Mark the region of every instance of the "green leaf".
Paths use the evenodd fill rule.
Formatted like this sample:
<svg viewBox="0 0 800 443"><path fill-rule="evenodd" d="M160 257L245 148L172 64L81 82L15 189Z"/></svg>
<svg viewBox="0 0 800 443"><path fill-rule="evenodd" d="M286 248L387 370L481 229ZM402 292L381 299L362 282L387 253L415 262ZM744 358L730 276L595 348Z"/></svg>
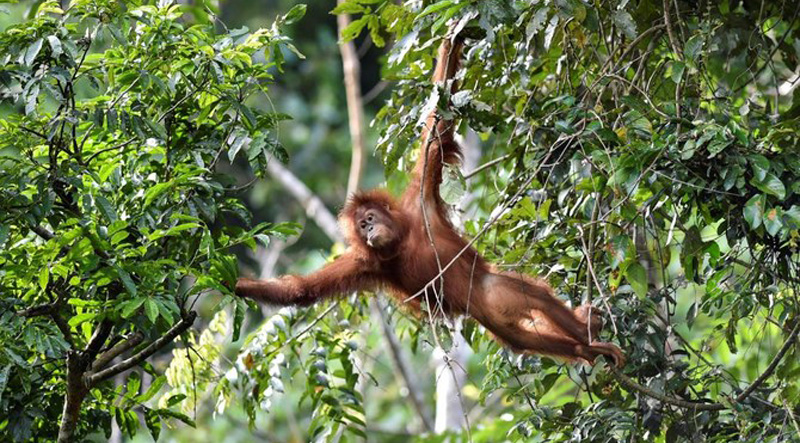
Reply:
<svg viewBox="0 0 800 443"><path fill-rule="evenodd" d="M130 318L139 308L146 300L145 296L140 298L136 298L125 302L120 305L121 309L121 316L124 318Z"/></svg>
<svg viewBox="0 0 800 443"><path fill-rule="evenodd" d="M145 300L144 305L145 313L151 323L155 324L159 313L158 309L158 305L151 299L149 298Z"/></svg>
<svg viewBox="0 0 800 443"><path fill-rule="evenodd" d="M344 14L352 14L363 13L369 10L364 7L364 6L354 1L349 1L338 4L330 13L335 15Z"/></svg>
<svg viewBox="0 0 800 443"><path fill-rule="evenodd" d="M373 41L377 47L382 47L385 45L385 41L380 32L380 27L379 18L374 15L370 15L368 23L368 27L370 31L370 35Z"/></svg>
<svg viewBox="0 0 800 443"><path fill-rule="evenodd" d="M163 387L167 380L165 376L161 375L156 378L151 384L146 392L136 397L134 401L138 403L143 403L149 400Z"/></svg>
<svg viewBox="0 0 800 443"><path fill-rule="evenodd" d="M116 271L126 289L132 297L136 297L137 293L137 288L130 275L127 271L117 265L114 265L114 268Z"/></svg>
<svg viewBox="0 0 800 443"><path fill-rule="evenodd" d="M684 48L684 57L687 62L693 65L695 64L699 54L704 42L702 35L695 35L690 37L686 44Z"/></svg>
<svg viewBox="0 0 800 443"><path fill-rule="evenodd" d="M675 84L680 82L683 76L685 69L685 64L679 61L673 61L671 68L671 78Z"/></svg>
<svg viewBox="0 0 800 443"><path fill-rule="evenodd" d="M186 223L174 226L175 227L170 228L166 231L164 235L167 236L175 235L177 233L188 230L197 228L202 226L201 224L192 222L190 223Z"/></svg>
<svg viewBox="0 0 800 443"><path fill-rule="evenodd" d="M0 224L0 250L3 247L8 237L10 231L10 227L9 226L4 224Z"/></svg>
<svg viewBox="0 0 800 443"><path fill-rule="evenodd" d="M747 157L748 160L752 168L755 179L760 181L765 179L766 175L769 171L770 167L769 161L763 156L758 154L754 154Z"/></svg>
<svg viewBox="0 0 800 443"><path fill-rule="evenodd" d="M63 53L61 41L55 35L51 35L47 37L47 39L49 44L51 48L53 57L57 58Z"/></svg>
<svg viewBox="0 0 800 443"><path fill-rule="evenodd" d="M617 10L613 15L613 19L615 24L620 28L627 38L632 40L637 37L636 25L630 13L624 10Z"/></svg>
<svg viewBox="0 0 800 443"><path fill-rule="evenodd" d="M777 197L778 199L783 200L786 194L786 190L784 185L773 173L767 173L764 179L760 181L758 180L752 180L751 183L763 192Z"/></svg>
<svg viewBox="0 0 800 443"><path fill-rule="evenodd" d="M231 341L235 342L239 340L242 325L244 320L247 308L246 302L240 298L235 299L234 311L234 315L233 332Z"/></svg>
<svg viewBox="0 0 800 443"><path fill-rule="evenodd" d="M43 43L43 39L37 39L35 42L28 46L25 52L24 58L24 62L26 66L31 66L36 57L40 51Z"/></svg>
<svg viewBox="0 0 800 443"><path fill-rule="evenodd" d="M763 221L766 231L771 235L776 235L780 230L782 226L782 212L781 208L777 207L778 208L773 208L767 211L764 216Z"/></svg>
<svg viewBox="0 0 800 443"><path fill-rule="evenodd" d="M79 325L96 317L98 313L92 312L88 312L90 313L85 313L79 314L71 318L68 322L70 327L76 327Z"/></svg>
<svg viewBox="0 0 800 443"><path fill-rule="evenodd" d="M449 7L454 4L454 0L445 0L432 4L427 7L417 15L416 19L419 19L430 14L432 14L438 11Z"/></svg>
<svg viewBox="0 0 800 443"><path fill-rule="evenodd" d="M105 218L111 223L112 223L118 220L117 214L112 205L105 197L101 195L95 196L95 200L98 204L98 208Z"/></svg>
<svg viewBox="0 0 800 443"><path fill-rule="evenodd" d="M5 365L0 371L0 404L2 404L2 399L3 393L7 385L11 368L11 365Z"/></svg>
<svg viewBox="0 0 800 443"><path fill-rule="evenodd" d="M167 400L167 407L171 407L177 404L186 398L186 394L177 394L170 396Z"/></svg>
<svg viewBox="0 0 800 443"><path fill-rule="evenodd" d="M341 31L341 39L343 43L349 42L355 38L360 34L362 30L368 23L368 16L365 16L351 22L346 28Z"/></svg>
<svg viewBox="0 0 800 443"><path fill-rule="evenodd" d="M152 202L166 192L174 185L172 181L164 183L159 183L150 188L145 194L145 198L143 206L146 208L150 206Z"/></svg>
<svg viewBox="0 0 800 443"><path fill-rule="evenodd" d="M159 409L155 412L164 417L175 418L192 427L196 427L195 422L190 418L184 414L179 412L166 409Z"/></svg>
<svg viewBox="0 0 800 443"><path fill-rule="evenodd" d="M789 229L793 229L795 230L800 229L800 206L794 205L787 210L783 212L784 218L784 223Z"/></svg>
<svg viewBox="0 0 800 443"><path fill-rule="evenodd" d="M307 7L305 4L297 4L289 10L289 12L283 16L283 21L285 25L290 25L296 22L305 16Z"/></svg>
<svg viewBox="0 0 800 443"><path fill-rule="evenodd" d="M628 281L636 294L641 298L646 297L648 290L648 276L643 266L637 262L633 262L626 268L625 274Z"/></svg>
<svg viewBox="0 0 800 443"><path fill-rule="evenodd" d="M50 271L49 266L44 266L41 270L39 274L39 284L42 290L46 290L47 286L49 282Z"/></svg>
<svg viewBox="0 0 800 443"><path fill-rule="evenodd" d="M745 219L750 226L751 230L755 230L761 225L765 206L765 195L755 195L746 203L743 211Z"/></svg>

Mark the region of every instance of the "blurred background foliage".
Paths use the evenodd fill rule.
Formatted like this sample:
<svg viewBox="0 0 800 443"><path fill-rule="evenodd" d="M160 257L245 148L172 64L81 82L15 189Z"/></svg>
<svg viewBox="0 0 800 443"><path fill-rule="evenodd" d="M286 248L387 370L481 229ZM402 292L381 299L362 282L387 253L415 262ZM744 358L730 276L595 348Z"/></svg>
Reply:
<svg viewBox="0 0 800 443"><path fill-rule="evenodd" d="M421 120L434 108L460 117L467 152L479 152L480 161L446 182L468 238L477 237L476 247L496 265L546 277L566 301L591 301L606 314L606 338L618 342L630 360L621 373L562 364L547 358L516 356L496 346L475 323L467 322L462 333L472 349L459 399L467 414L469 428L431 436L421 418L438 401L432 355L433 332L449 343L452 330L415 321L396 307L381 305L406 358L424 407L412 401L407 382L397 375L380 318L362 298L303 309L238 309L214 291L192 299L200 318L172 352L151 357L151 367L114 381L120 392L143 394L156 385L152 398L131 402L116 398L112 387L100 393L86 433L101 440L118 408L116 425L136 440L149 441L146 410L171 410L196 427L173 422L159 434L163 440L244 441L368 440L373 441L798 441L800 435L798 257L800 198L798 149L800 25L797 2L672 0L410 1L353 0L309 3L302 18L280 29L295 47L252 54L254 64L283 60L282 66L270 66L267 93L250 95L245 106L282 120L268 131L288 154L287 167L335 213L345 199L351 147L334 8L355 19L344 35L355 42L360 61L368 146L373 147L362 188L385 184L394 191L402 190ZM340 248L309 217L304 206L268 175L235 194L253 215L232 224L299 222L303 233L294 237L291 224L237 235L260 235L258 247L225 249L219 263L205 262L193 272L211 272L208 285L224 282L230 250L236 251L243 276L311 272ZM14 418L0 416L0 435L16 439L51 436L63 394L63 366L53 365L37 380L22 378L20 368L63 356L58 329L46 322L36 330L53 345L21 339L35 320L5 319L0 338L20 343L19 359L0 357L0 411L16 411ZM173 19L182 24L211 24L218 35L254 32L294 9L296 1L188 2ZM459 92L451 98L428 82L436 46L452 22L470 30ZM239 186L264 173L264 164L222 157L215 176L231 176ZM27 253L20 242L33 236L18 217L0 219L14 240L6 242L3 267ZM0 27L6 31L34 16L42 1L0 5ZM44 383L43 414L20 421L18 391ZM2 270L2 295L35 306L33 291L9 280L19 275ZM2 98L0 114L7 122L26 112L26 102ZM32 145L12 133L8 122L0 149ZM220 252L229 243L216 222L208 230ZM95 43L92 53L116 46L111 38ZM78 97L94 94L89 85L76 84ZM38 261L29 276L29 287L38 286ZM127 326L130 331L159 328L142 322ZM193 249L176 237L173 251ZM211 128L207 135L221 139L223 128ZM72 305L65 314L74 318L82 314ZM233 331L244 322L241 340ZM283 156L276 143L269 154Z"/></svg>

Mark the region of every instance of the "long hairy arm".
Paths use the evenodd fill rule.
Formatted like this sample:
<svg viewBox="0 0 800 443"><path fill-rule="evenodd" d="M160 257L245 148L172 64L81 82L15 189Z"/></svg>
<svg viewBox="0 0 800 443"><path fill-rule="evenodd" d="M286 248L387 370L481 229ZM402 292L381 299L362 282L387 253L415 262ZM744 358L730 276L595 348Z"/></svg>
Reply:
<svg viewBox="0 0 800 443"><path fill-rule="evenodd" d="M350 252L339 257L319 270L306 276L289 275L274 279L258 280L242 278L237 281L235 292L238 296L249 298L262 303L284 306L294 305L307 306L327 298L359 290L374 289L376 281L367 270L363 262L359 260L354 253Z"/></svg>
<svg viewBox="0 0 800 443"><path fill-rule="evenodd" d="M461 154L461 149L454 139L454 134L456 123L452 120L441 118L435 109L427 119L421 135L420 153L413 174L413 178L404 196L405 200L419 200L420 187L423 187L423 198L426 204L440 204L439 187L442 181L442 168L445 163L452 164L460 164ZM452 36L447 35L440 45L438 53L436 66L431 80L435 85L446 87L449 82L451 94L457 92L458 86L454 78L459 68L464 39L460 35Z"/></svg>

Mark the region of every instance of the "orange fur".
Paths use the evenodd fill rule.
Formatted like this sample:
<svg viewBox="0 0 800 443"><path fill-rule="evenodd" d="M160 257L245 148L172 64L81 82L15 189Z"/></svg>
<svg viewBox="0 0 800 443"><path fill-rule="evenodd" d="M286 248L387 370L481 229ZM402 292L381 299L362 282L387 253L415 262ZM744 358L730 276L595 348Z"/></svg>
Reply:
<svg viewBox="0 0 800 443"><path fill-rule="evenodd" d="M438 118L435 111L427 120L421 139L420 154L409 185L399 201L381 189L351 195L338 218L350 246L347 252L320 270L307 276L287 276L280 279L260 281L241 279L236 288L237 294L267 303L306 305L327 297L359 290L386 289L402 304L418 311L424 304L432 315L469 315L484 325L499 342L519 352L553 355L567 359L592 362L599 355L610 355L619 366L623 364L625 355L613 344L592 341L599 330L599 318L593 317L590 335L587 308L571 309L553 295L551 287L545 281L522 275L495 271L456 231L449 221L447 208L439 194L443 163L458 163L462 152L454 139L455 122ZM456 87L454 77L459 65L462 42L456 37L441 44L433 81L445 87L450 81L451 93Z"/></svg>

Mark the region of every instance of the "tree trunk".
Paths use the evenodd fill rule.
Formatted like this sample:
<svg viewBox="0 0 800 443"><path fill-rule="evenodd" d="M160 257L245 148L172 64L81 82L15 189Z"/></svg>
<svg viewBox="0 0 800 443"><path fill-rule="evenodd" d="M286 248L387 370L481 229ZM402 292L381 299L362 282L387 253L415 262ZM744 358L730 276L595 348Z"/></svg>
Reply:
<svg viewBox="0 0 800 443"><path fill-rule="evenodd" d="M61 423L58 435L58 443L66 443L74 440L73 436L80 413L82 403L88 392L83 377L87 366L81 353L76 351L69 351L66 362L67 364L67 386Z"/></svg>

